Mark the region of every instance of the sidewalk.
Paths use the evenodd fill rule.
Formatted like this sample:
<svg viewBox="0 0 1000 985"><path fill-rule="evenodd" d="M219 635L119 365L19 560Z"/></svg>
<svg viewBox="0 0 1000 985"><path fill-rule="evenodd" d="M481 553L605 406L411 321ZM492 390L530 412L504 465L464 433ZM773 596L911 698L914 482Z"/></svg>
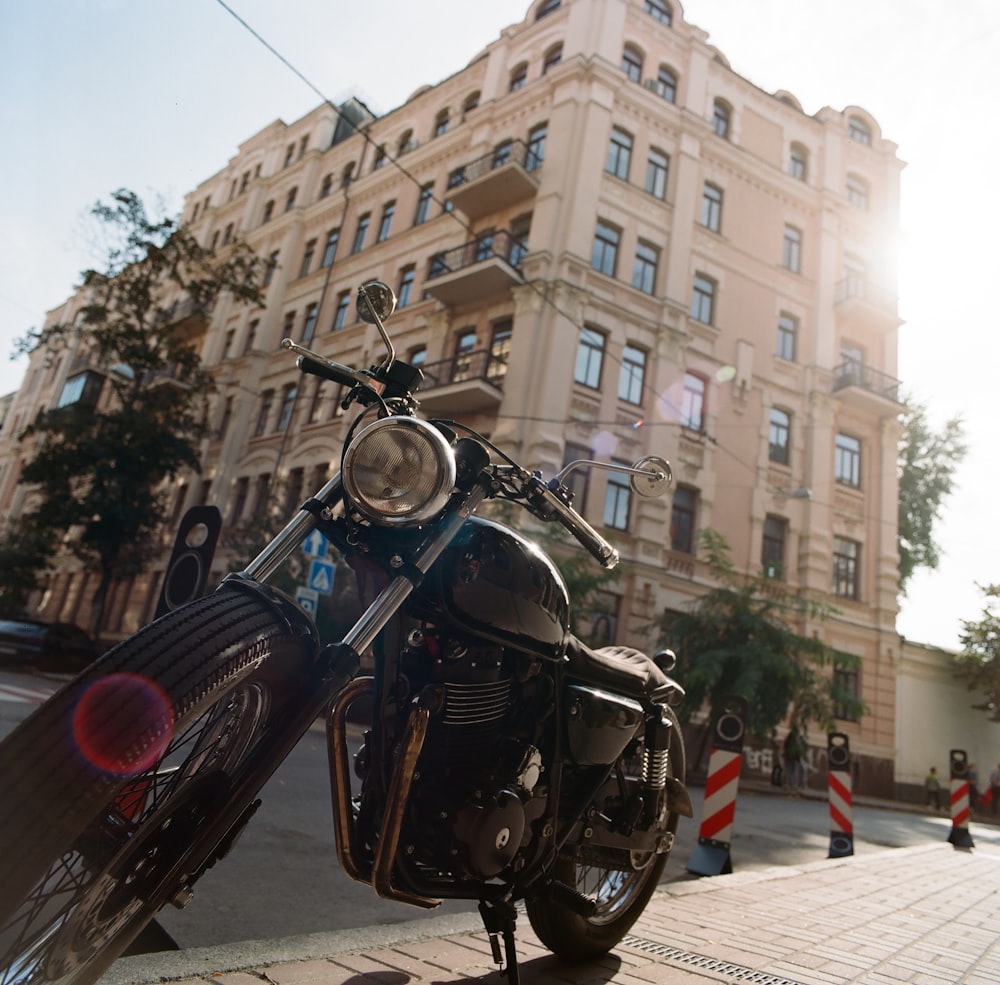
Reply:
<svg viewBox="0 0 1000 985"><path fill-rule="evenodd" d="M707 982L739 982L760 985L892 985L1000 985L1000 852L994 847L963 852L941 844L668 884L660 888L629 936L602 961L576 965L556 959L541 946L523 915L518 922L518 950L522 985L549 983L640 985L703 985ZM120 959L108 972L101 985L136 985L165 981L194 985L454 985L471 980L501 985L485 932L473 916L416 920L406 924Z"/></svg>

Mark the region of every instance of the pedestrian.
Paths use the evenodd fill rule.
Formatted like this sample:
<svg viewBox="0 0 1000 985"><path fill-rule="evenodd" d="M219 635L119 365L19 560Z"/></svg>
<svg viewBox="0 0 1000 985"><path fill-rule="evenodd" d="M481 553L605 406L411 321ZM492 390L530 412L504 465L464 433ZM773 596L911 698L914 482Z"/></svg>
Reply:
<svg viewBox="0 0 1000 985"><path fill-rule="evenodd" d="M771 782L772 785L781 788L784 783L781 747L777 735L776 729L772 729L770 739L772 761Z"/></svg>
<svg viewBox="0 0 1000 985"><path fill-rule="evenodd" d="M989 781L990 787L990 805L991 815L998 815L998 802L1000 802L1000 764L990 773Z"/></svg>
<svg viewBox="0 0 1000 985"><path fill-rule="evenodd" d="M969 763L966 773L966 778L968 785L968 791L970 811L974 812L979 809L978 773L974 763Z"/></svg>
<svg viewBox="0 0 1000 985"><path fill-rule="evenodd" d="M925 780L926 804L936 810L941 810L941 789L940 780L937 773L936 767L931 766Z"/></svg>
<svg viewBox="0 0 1000 985"><path fill-rule="evenodd" d="M805 744L797 728L793 725L784 741L783 752L785 767L785 776L788 787L798 796L805 790L806 781Z"/></svg>

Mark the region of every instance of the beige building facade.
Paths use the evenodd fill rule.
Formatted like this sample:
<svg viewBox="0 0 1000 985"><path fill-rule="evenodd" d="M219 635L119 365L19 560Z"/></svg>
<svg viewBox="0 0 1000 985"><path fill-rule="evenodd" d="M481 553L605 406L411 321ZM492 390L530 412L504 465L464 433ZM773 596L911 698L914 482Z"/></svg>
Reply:
<svg viewBox="0 0 1000 985"><path fill-rule="evenodd" d="M627 564L602 600L607 631L617 642L652 646L651 623L665 610L680 609L709 583L697 550L697 529L711 527L725 535L737 568L780 578L791 588L836 605L836 617L799 628L861 658L855 686L870 712L859 722L841 722L860 761L859 782L874 792L892 790L896 738L897 611L896 464L899 412L895 265L901 161L872 116L858 106L807 115L791 93L765 93L738 74L673 0L538 0L459 72L377 119L361 103L319 107L291 125L278 120L245 141L228 164L187 195L183 218L203 244L221 252L239 235L268 261L266 309L251 310L222 303L193 329L216 382L201 474L176 484L165 540L187 506L217 504L230 528L260 512L264 502L296 504L335 467L346 426L333 385L300 376L278 342L287 336L339 361L360 366L382 356L376 331L355 319L353 293L369 277L389 282L401 300L389 327L399 355L423 366L422 412L463 419L523 463L550 473L572 459L593 457L628 462L653 453L671 461L676 480L672 498L639 501L614 475L596 469L575 479L582 512L618 546ZM16 517L30 492L18 484L19 428L95 370L69 355L48 367L36 356L3 426L0 508ZM163 566L118 588L109 617L109 635L129 633L151 617ZM82 573L60 569L38 605L45 618L84 618L88 597ZM84 300L77 295L49 317L71 323Z"/></svg>

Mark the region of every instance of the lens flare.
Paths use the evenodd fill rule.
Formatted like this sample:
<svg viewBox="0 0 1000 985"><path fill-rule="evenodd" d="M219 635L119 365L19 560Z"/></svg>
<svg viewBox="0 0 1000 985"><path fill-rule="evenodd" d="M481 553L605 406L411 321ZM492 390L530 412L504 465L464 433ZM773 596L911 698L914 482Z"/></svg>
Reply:
<svg viewBox="0 0 1000 985"><path fill-rule="evenodd" d="M593 437L591 444L593 453L596 458L610 458L614 453L617 446L618 440L614 435L605 430L598 433Z"/></svg>
<svg viewBox="0 0 1000 985"><path fill-rule="evenodd" d="M92 765L104 772L125 776L137 774L148 768L161 758L174 734L175 718L171 701L158 684L138 674L122 672L102 677L89 686L80 697L73 714L73 736L79 750Z"/></svg>
<svg viewBox="0 0 1000 985"><path fill-rule="evenodd" d="M726 365L719 368L715 375L716 382L721 383L731 382L736 376L736 367L732 365Z"/></svg>

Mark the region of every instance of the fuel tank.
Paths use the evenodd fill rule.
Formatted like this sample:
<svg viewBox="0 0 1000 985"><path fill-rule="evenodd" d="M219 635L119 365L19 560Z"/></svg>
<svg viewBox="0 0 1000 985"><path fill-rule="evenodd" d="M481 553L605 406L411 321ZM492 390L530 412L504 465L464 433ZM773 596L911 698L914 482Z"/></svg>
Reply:
<svg viewBox="0 0 1000 985"><path fill-rule="evenodd" d="M431 568L415 595L420 610L428 607L451 623L455 629L548 659L562 659L569 633L569 599L564 581L552 561L529 540L507 526L472 515L452 543Z"/></svg>

